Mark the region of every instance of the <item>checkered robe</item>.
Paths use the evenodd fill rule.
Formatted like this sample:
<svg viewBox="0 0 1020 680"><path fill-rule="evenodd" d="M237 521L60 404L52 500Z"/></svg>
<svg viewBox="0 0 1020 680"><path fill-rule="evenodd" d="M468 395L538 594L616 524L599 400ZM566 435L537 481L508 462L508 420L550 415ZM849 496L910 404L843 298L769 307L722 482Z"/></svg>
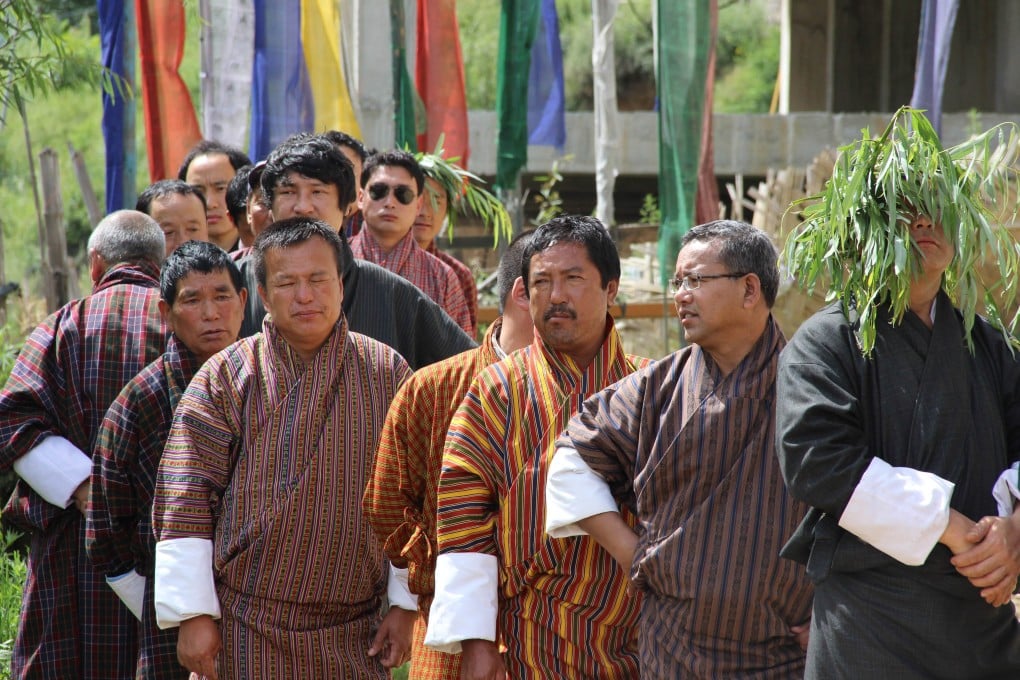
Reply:
<svg viewBox="0 0 1020 680"><path fill-rule="evenodd" d="M497 627L507 649L505 660L508 677L538 679L593 677L629 680L638 677L637 622L640 599L628 591L628 579L609 554L588 537L552 539L545 532L545 480L557 437L587 396L625 377L648 361L625 355L612 319L607 316L607 337L591 364L581 371L568 356L551 350L537 337L532 345L481 371L453 418L445 446L438 495L437 521L439 553L480 553L498 556L500 608ZM432 622L441 614L439 592L432 606Z"/></svg>
<svg viewBox="0 0 1020 680"><path fill-rule="evenodd" d="M111 267L88 297L69 303L46 319L29 337L0 396L0 470L4 471L49 435L63 436L88 455L93 449L104 414L126 383L163 352L166 335L158 310L158 269L149 263ZM85 520L73 505L66 510L47 503L24 482L19 482L3 513L6 520L31 534L28 579L24 589L21 614L11 662L14 678L42 677L107 680L134 677L137 653L136 620L92 566L85 554Z"/></svg>
<svg viewBox="0 0 1020 680"><path fill-rule="evenodd" d="M419 613L412 650L410 680L459 680L460 656L432 650L422 644L434 587L437 548L436 537L436 493L441 467L443 447L450 421L475 377L481 370L500 359L495 345L502 323L498 319L490 327L480 347L418 370L401 388L390 407L380 438L375 468L364 498L364 512L383 544L387 556L395 566L409 569L408 582L411 592L418 595Z"/></svg>
<svg viewBox="0 0 1020 680"><path fill-rule="evenodd" d="M434 242L425 250L453 269L462 288L468 306L471 324L477 329L478 297L477 285L471 268L450 254L438 249Z"/></svg>
<svg viewBox="0 0 1020 680"><path fill-rule="evenodd" d="M366 655L378 623L388 567L378 540L361 513L361 502L373 465L379 433L391 400L411 370L392 348L348 330L342 315L333 334L310 362L304 362L285 342L269 319L264 322L264 333L242 340L211 358L198 372L179 403L157 477L152 523L158 541L195 537L213 541L213 569L222 615L220 626L224 645L218 660L219 678L387 678L380 662Z"/></svg>
<svg viewBox="0 0 1020 680"><path fill-rule="evenodd" d="M472 321L470 311L461 283L452 268L420 247L414 239L411 230L389 253L385 253L368 230L364 229L349 241L354 257L372 262L408 280L434 300L472 339L477 333L476 323Z"/></svg>
<svg viewBox="0 0 1020 680"><path fill-rule="evenodd" d="M165 353L130 381L107 412L94 449L92 485L87 523L86 550L97 571L110 578L134 570L147 579L141 620L138 624L139 650L136 680L188 678L189 672L177 662L177 629L160 630L156 624L153 602L153 575L155 540L152 532L151 515L156 473L171 426L174 408L200 365L198 358L172 334Z"/></svg>

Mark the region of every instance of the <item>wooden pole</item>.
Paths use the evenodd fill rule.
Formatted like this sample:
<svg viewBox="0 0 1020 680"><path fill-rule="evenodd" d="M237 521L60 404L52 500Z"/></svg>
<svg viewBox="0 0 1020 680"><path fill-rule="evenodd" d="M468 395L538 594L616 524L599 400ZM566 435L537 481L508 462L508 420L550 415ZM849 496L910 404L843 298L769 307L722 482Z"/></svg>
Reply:
<svg viewBox="0 0 1020 680"><path fill-rule="evenodd" d="M66 240L59 171L59 157L53 149L45 148L39 154L44 206L43 210L46 236L46 248L51 279L52 299L48 298L49 307L53 311L69 301L69 271L67 260Z"/></svg>
<svg viewBox="0 0 1020 680"><path fill-rule="evenodd" d="M86 208L92 229L94 229L103 216L82 154L68 141L68 149L76 177Z"/></svg>
<svg viewBox="0 0 1020 680"><path fill-rule="evenodd" d="M27 116L24 102L20 97L16 97L16 101L23 128L29 167L30 182L32 189L37 218L37 232L40 250L40 281L47 303L47 311L54 311L58 307L53 304L52 285L52 278L48 265L46 232L44 223L33 150Z"/></svg>

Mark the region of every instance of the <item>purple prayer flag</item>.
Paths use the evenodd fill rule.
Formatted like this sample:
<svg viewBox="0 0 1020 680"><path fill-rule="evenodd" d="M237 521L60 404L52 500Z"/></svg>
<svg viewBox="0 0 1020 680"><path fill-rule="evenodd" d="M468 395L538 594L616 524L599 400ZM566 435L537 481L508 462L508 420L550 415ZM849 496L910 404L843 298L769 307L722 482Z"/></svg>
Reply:
<svg viewBox="0 0 1020 680"><path fill-rule="evenodd" d="M566 141L564 80L562 51L559 32L558 17L554 0L542 0L537 32L532 48L528 88L528 117L529 145L554 146L562 153Z"/></svg>
<svg viewBox="0 0 1020 680"><path fill-rule="evenodd" d="M252 83L252 109L249 154L252 159L264 159L273 148L289 136L298 132L311 132L314 128L314 105L301 38L301 10L299 2L281 2L277 0L255 0L255 52Z"/></svg>
<svg viewBox="0 0 1020 680"><path fill-rule="evenodd" d="M952 36L959 4L959 0L922 0L914 89L911 100L911 107L926 110L928 118L937 132L941 133L941 122L943 90L949 58Z"/></svg>

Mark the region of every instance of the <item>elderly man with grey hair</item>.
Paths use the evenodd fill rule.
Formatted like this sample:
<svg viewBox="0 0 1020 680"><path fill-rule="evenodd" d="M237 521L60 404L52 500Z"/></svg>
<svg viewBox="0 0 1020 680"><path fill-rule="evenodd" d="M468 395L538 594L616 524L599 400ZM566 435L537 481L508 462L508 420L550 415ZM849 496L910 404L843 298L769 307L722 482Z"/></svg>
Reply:
<svg viewBox="0 0 1020 680"><path fill-rule="evenodd" d="M137 652L136 623L131 613L91 565L85 554L85 511L91 468L91 455L104 414L125 384L163 352L167 333L159 313L159 270L166 244L158 223L137 211L117 211L99 222L88 242L89 269L94 288L89 296L70 302L46 318L29 336L0 395L0 473L13 469L20 480L2 515L6 521L30 536L29 567L12 659L12 677L52 677L105 680L134 677Z"/></svg>

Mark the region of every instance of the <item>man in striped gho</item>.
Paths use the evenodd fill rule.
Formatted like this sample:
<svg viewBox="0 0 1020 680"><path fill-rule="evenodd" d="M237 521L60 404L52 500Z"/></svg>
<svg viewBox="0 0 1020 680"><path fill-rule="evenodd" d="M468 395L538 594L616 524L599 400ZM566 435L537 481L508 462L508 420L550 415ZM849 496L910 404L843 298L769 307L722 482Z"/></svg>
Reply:
<svg viewBox="0 0 1020 680"><path fill-rule="evenodd" d="M718 221L695 227L684 237L672 285L677 312L689 346L588 399L559 440L548 478L546 528L552 536L589 535L611 552L644 598L640 620L641 677L651 679L745 677L782 679L802 676L812 589L802 567L780 558L779 552L807 509L786 493L775 451L775 379L779 354L786 342L771 314L779 283L776 253L767 235L749 225L732 221ZM620 515L620 507L638 516L636 532Z"/></svg>
<svg viewBox="0 0 1020 680"><path fill-rule="evenodd" d="M545 480L557 437L587 396L627 376L644 361L625 354L609 310L619 288L620 262L616 247L602 223L591 217L563 216L538 227L524 252L522 274L536 335L532 345L481 371L453 418L445 447L438 492L437 520L439 555L425 644L444 652L462 651L463 680L510 678L536 680L588 677L628 680L638 677L636 626L640 598L628 591L627 580L610 555L589 538L552 539L545 532ZM495 641L503 641L507 654L501 655Z"/></svg>
<svg viewBox="0 0 1020 680"><path fill-rule="evenodd" d="M406 661L417 605L388 564L375 535L359 510L373 463L378 435L392 398L411 370L391 347L349 330L342 310L342 239L330 224L299 217L274 223L254 241L252 257L260 295L270 313L261 332L234 344L208 360L196 374L179 403L158 472L152 525L157 538L155 565L155 611L160 627L179 626L178 656L185 667L212 680L267 678L356 678L386 680L389 668ZM380 608L389 584L391 610L381 620Z"/></svg>

